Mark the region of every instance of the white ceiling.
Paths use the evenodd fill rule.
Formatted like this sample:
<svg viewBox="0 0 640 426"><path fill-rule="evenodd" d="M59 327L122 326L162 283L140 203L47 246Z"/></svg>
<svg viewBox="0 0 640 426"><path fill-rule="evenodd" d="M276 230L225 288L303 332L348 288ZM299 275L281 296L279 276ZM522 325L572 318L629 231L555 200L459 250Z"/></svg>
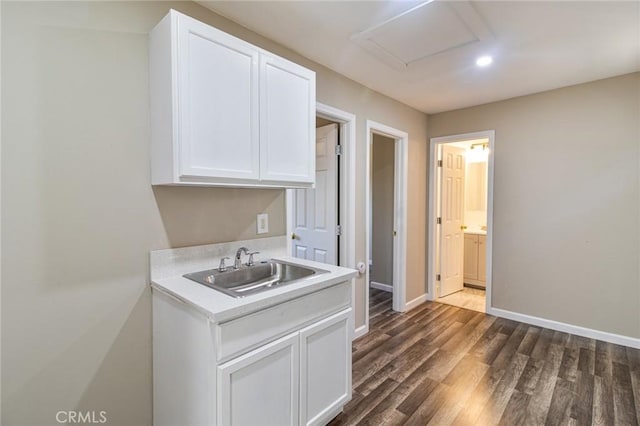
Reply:
<svg viewBox="0 0 640 426"><path fill-rule="evenodd" d="M203 5L236 22L370 88L427 113L446 111L628 73L640 70L640 2L636 1L556 1L540 2L520 1L430 2L409 0L396 1L199 1ZM486 54L493 55L494 63L485 69L475 66L476 57Z"/></svg>

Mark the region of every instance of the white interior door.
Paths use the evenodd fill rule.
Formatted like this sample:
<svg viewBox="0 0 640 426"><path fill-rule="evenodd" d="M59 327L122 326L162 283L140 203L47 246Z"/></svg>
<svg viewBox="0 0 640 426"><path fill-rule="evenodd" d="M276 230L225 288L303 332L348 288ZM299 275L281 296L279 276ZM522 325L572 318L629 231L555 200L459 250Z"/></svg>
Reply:
<svg viewBox="0 0 640 426"><path fill-rule="evenodd" d="M316 129L316 179L315 188L307 189L296 189L292 191L293 219L292 256L324 263L337 264L337 163L336 147L338 138L338 127L335 123Z"/></svg>
<svg viewBox="0 0 640 426"><path fill-rule="evenodd" d="M441 231L440 246L441 259L440 272L441 276L440 297L462 290L463 284L464 234L463 230L464 210L465 164L464 149L443 144L442 148L441 211Z"/></svg>

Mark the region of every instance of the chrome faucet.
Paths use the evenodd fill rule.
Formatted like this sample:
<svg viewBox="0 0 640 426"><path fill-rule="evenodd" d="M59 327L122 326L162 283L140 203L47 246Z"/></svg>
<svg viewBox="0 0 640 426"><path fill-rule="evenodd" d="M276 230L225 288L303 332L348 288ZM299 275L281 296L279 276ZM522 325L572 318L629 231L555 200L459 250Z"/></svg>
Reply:
<svg viewBox="0 0 640 426"><path fill-rule="evenodd" d="M231 259L228 257L224 257L220 259L220 263L218 269L219 272L226 272L228 268L225 264L225 260Z"/></svg>
<svg viewBox="0 0 640 426"><path fill-rule="evenodd" d="M234 269L239 269L241 266L241 257L243 251L245 254L249 254L249 252L248 248L244 247L240 247L236 252L234 265Z"/></svg>

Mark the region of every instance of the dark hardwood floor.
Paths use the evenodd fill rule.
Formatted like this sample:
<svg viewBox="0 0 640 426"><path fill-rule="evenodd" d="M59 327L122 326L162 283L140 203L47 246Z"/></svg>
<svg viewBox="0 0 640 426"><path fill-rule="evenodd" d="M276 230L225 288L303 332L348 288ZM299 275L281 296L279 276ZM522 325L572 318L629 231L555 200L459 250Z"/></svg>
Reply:
<svg viewBox="0 0 640 426"><path fill-rule="evenodd" d="M353 343L353 397L343 412L332 421L330 425L390 425L397 424L420 425L637 425L640 418L640 350L630 348L533 326L443 304L428 302L404 314L391 311L391 294L372 289L370 303L370 332Z"/></svg>

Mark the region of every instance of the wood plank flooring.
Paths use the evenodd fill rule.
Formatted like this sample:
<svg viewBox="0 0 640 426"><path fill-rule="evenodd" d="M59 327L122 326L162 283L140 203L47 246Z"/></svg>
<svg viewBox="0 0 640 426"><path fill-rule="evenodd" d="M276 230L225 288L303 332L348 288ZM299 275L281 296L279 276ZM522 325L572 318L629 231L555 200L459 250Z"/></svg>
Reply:
<svg viewBox="0 0 640 426"><path fill-rule="evenodd" d="M575 425L637 425L640 418L640 350L633 349L512 321L444 304L428 302L406 313L396 313L391 310L391 294L372 288L370 303L370 332L353 343L353 397L339 416L332 420L331 425Z"/></svg>

